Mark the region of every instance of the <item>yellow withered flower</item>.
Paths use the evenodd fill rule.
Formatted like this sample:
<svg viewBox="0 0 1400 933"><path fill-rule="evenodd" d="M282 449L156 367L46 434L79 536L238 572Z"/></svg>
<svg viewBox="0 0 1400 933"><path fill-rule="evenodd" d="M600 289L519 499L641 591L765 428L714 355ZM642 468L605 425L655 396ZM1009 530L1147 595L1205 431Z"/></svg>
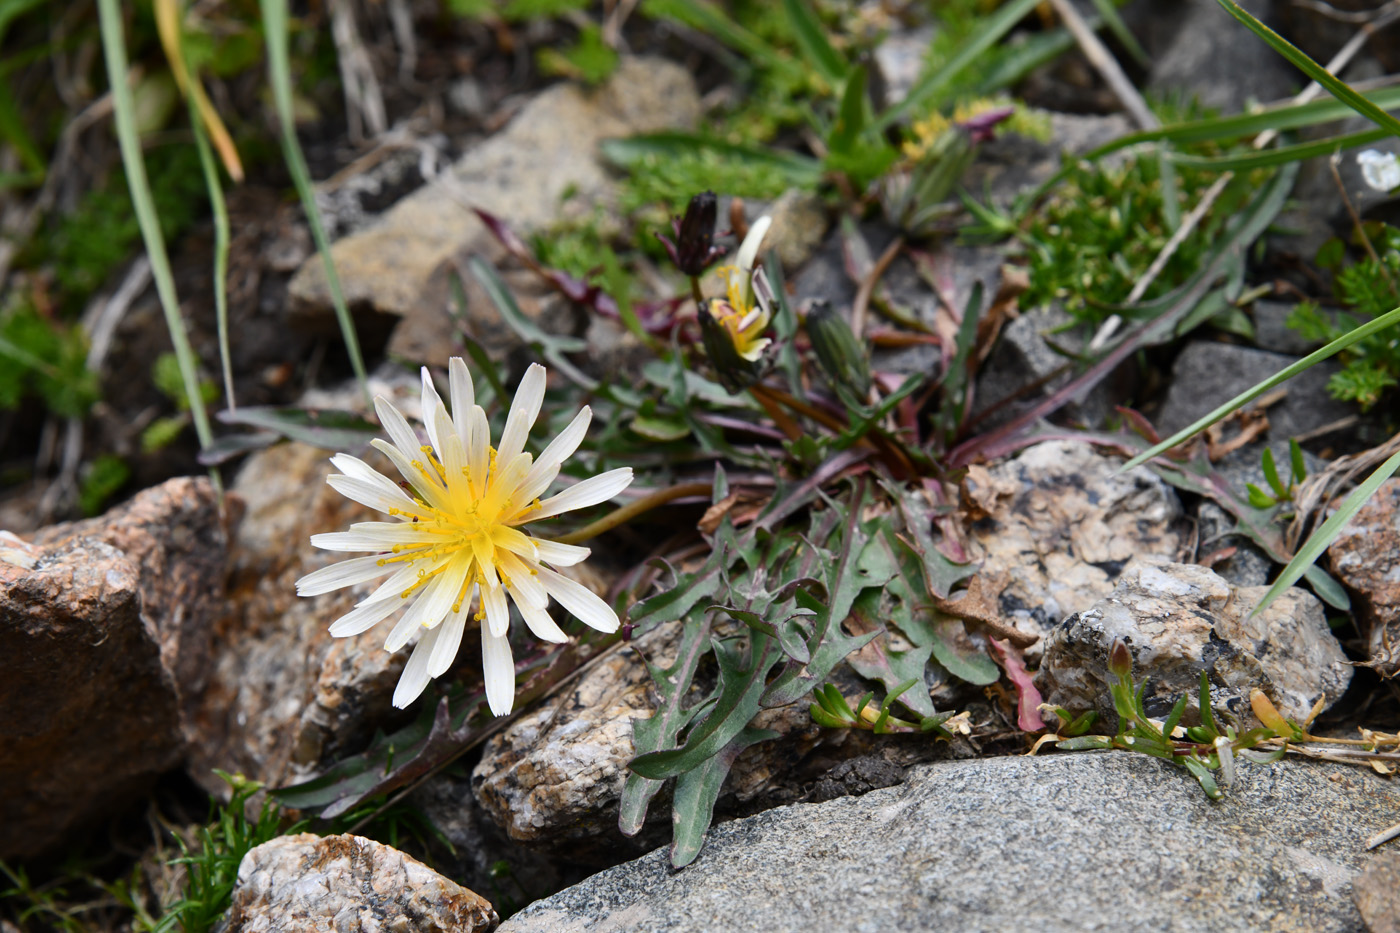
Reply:
<svg viewBox="0 0 1400 933"><path fill-rule="evenodd" d="M461 358L449 361L450 414L423 368L422 413L428 444L423 444L400 412L381 397L375 407L392 443L377 439L371 443L389 458L406 482L396 482L353 456L338 453L331 461L340 472L326 481L341 494L387 515L391 521L357 523L348 531L313 535L311 544L332 551L374 553L336 563L299 579L297 593L312 596L388 576L372 594L330 626L332 636L358 635L403 609L384 646L396 652L422 631L392 699L396 708L409 705L455 658L469 614L480 622L486 695L493 714L505 715L513 706L515 673L509 637L511 601L535 637L557 643L568 639L547 611L551 598L590 627L607 633L617 629L620 621L612 608L589 589L551 569L577 564L589 555L589 549L532 536L522 529L529 523L609 500L631 484L631 468L615 469L580 482L549 498L540 499L584 437L592 415L588 406L535 458L523 448L544 401L546 370L536 363L527 371L512 402L498 447L492 447L486 412L475 403L473 382Z"/></svg>

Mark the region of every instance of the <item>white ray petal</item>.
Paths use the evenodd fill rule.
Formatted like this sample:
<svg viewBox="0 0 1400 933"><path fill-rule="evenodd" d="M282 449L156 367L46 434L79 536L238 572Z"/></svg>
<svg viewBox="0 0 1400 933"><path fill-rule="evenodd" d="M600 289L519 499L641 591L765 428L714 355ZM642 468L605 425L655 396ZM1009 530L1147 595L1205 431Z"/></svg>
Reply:
<svg viewBox="0 0 1400 933"><path fill-rule="evenodd" d="M469 600L464 602L459 610L451 614L435 631L440 632L429 661L429 673L431 677L439 677L449 669L455 658L460 645L470 604Z"/></svg>
<svg viewBox="0 0 1400 933"><path fill-rule="evenodd" d="M372 580L393 572L397 569L398 565L380 564L381 558L376 555L343 560L312 572L297 580L295 585L297 594L306 597L319 595Z"/></svg>
<svg viewBox="0 0 1400 933"><path fill-rule="evenodd" d="M568 637L558 626L545 608L534 607L525 605L517 601L522 617L533 634L541 640L553 643L563 643L568 641Z"/></svg>
<svg viewBox="0 0 1400 933"><path fill-rule="evenodd" d="M422 420L431 443L440 458L442 454L442 435L439 428L438 412L444 411L443 403L433 383L432 378L427 366L422 366L421 370L422 390L421 398Z"/></svg>
<svg viewBox="0 0 1400 933"><path fill-rule="evenodd" d="M330 458L332 464L344 474L371 482L380 481L394 487L398 488L396 483L376 470L360 459L348 454L338 453Z"/></svg>
<svg viewBox="0 0 1400 933"><path fill-rule="evenodd" d="M513 508L517 511L528 506L537 498L548 489L560 471L560 466L556 465L544 471L539 471L533 467L530 472L520 484L518 489L512 500Z"/></svg>
<svg viewBox="0 0 1400 933"><path fill-rule="evenodd" d="M407 457L395 446L376 438L370 444L385 454L394 464L404 478L427 503L437 509L446 510L448 506L445 490L437 481L437 477L417 468L413 465L415 461ZM423 463L421 451L416 458L416 462Z"/></svg>
<svg viewBox="0 0 1400 933"><path fill-rule="evenodd" d="M467 428L470 411L475 404L473 380L465 363L461 357L451 357L449 361L449 383L452 415L457 433L465 439L468 433Z"/></svg>
<svg viewBox="0 0 1400 933"><path fill-rule="evenodd" d="M533 521L609 500L622 491L631 483L633 476L631 467L622 467L587 479L542 502L540 511L530 513L529 520Z"/></svg>
<svg viewBox="0 0 1400 933"><path fill-rule="evenodd" d="M480 406L474 406L469 416L469 437L465 438L467 457L467 465L472 485L477 495L481 494L488 480L489 460L490 428L485 412Z"/></svg>
<svg viewBox="0 0 1400 933"><path fill-rule="evenodd" d="M515 673L513 657L508 638L504 636L495 636L483 628L482 635L483 672L488 703L495 716L507 715L513 707L515 684Z"/></svg>
<svg viewBox="0 0 1400 933"><path fill-rule="evenodd" d="M430 581L416 597L411 597L412 604L391 632L385 644L385 649L391 652L397 651L407 643L418 626L435 626L450 611L458 582L449 572L443 572Z"/></svg>
<svg viewBox="0 0 1400 933"><path fill-rule="evenodd" d="M393 597L402 599L402 594L417 581L419 569L431 569L431 562L424 563L427 559L423 558L418 560L401 562L393 565L396 569L394 575L382 582L376 590L367 597L367 601L373 601Z"/></svg>
<svg viewBox="0 0 1400 933"><path fill-rule="evenodd" d="M504 588L500 585L483 587L481 591L481 601L486 617L487 627L492 634L498 637L504 636L508 632L510 618L508 605Z"/></svg>
<svg viewBox="0 0 1400 933"><path fill-rule="evenodd" d="M417 504L397 487L392 487L392 491L379 484L370 482L357 477L337 474L327 476L327 483L345 497L386 514L396 514L402 510L416 515L419 511Z"/></svg>
<svg viewBox="0 0 1400 933"><path fill-rule="evenodd" d="M317 548L334 551L387 551L396 545L418 546L432 543L432 537L412 531L411 524L393 523L392 529L363 529L355 527L346 532L321 533L311 536L310 543Z"/></svg>
<svg viewBox="0 0 1400 933"><path fill-rule="evenodd" d="M551 596L572 614L591 627L605 633L616 631L620 623L615 611L598 596L586 587L545 567L539 569L539 579Z"/></svg>
<svg viewBox="0 0 1400 933"><path fill-rule="evenodd" d="M346 637L361 634L382 621L403 605L402 601L396 598L375 601L366 601L336 620L329 628L329 634L335 637Z"/></svg>
<svg viewBox="0 0 1400 933"><path fill-rule="evenodd" d="M765 215L752 224L736 255L736 265L746 274L753 269L754 263L763 240L771 224L772 220L770 216Z"/></svg>
<svg viewBox="0 0 1400 933"><path fill-rule="evenodd" d="M540 561L559 567L576 565L588 557L591 552L590 548L532 537L531 541L535 544Z"/></svg>
<svg viewBox="0 0 1400 933"><path fill-rule="evenodd" d="M375 402L376 411L383 427L404 457L410 461L421 458L421 445L417 436L401 413L390 403L382 397L376 397Z"/></svg>
<svg viewBox="0 0 1400 933"><path fill-rule="evenodd" d="M516 390L498 449L498 463L508 463L523 450L530 429L537 418L543 402L546 384L546 369L538 364L531 364Z"/></svg>
<svg viewBox="0 0 1400 933"><path fill-rule="evenodd" d="M416 645L404 669L393 696L392 705L397 708L404 709L420 696L431 679L430 660L440 636L440 627L425 631Z"/></svg>
<svg viewBox="0 0 1400 933"><path fill-rule="evenodd" d="M497 557L500 563L500 567L517 605L528 604L533 607L544 608L548 603L548 593L524 561L510 552L497 549Z"/></svg>
<svg viewBox="0 0 1400 933"><path fill-rule="evenodd" d="M557 474L559 465L575 452L585 435L591 420L591 408L585 405L566 428L550 442L542 452L522 484L522 493L527 503L542 493Z"/></svg>

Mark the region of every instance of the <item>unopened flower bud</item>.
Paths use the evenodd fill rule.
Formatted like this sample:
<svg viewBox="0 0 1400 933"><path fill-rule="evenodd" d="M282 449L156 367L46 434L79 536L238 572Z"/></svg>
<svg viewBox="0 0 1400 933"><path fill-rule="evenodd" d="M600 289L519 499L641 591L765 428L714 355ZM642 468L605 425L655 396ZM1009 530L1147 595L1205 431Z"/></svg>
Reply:
<svg viewBox="0 0 1400 933"><path fill-rule="evenodd" d="M833 310L827 301L818 301L806 317L806 329L819 363L827 376L835 386L844 386L862 400L868 395L871 381L869 365L865 352L844 317Z"/></svg>
<svg viewBox="0 0 1400 933"><path fill-rule="evenodd" d="M1110 672L1120 678L1126 678L1131 676L1133 664L1132 652L1121 639L1115 641L1110 652L1108 667Z"/></svg>
<svg viewBox="0 0 1400 933"><path fill-rule="evenodd" d="M685 274L692 277L700 276L723 252L722 248L716 247L713 243L717 214L717 198L711 190L693 196L683 218L673 218L672 223L675 241L658 233L658 239L663 243L672 262Z"/></svg>

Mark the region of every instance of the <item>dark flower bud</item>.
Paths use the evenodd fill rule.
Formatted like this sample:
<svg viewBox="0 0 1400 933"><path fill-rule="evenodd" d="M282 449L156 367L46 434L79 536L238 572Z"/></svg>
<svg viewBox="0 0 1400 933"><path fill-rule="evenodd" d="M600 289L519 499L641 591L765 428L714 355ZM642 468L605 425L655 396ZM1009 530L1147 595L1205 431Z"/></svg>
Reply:
<svg viewBox="0 0 1400 933"><path fill-rule="evenodd" d="M657 237L663 243L672 262L685 274L692 277L700 276L725 251L713 243L717 214L717 198L711 190L693 196L683 218L673 218L672 224L675 241L658 233Z"/></svg>
<svg viewBox="0 0 1400 933"><path fill-rule="evenodd" d="M851 390L861 400L869 394L871 378L866 354L844 317L833 310L827 301L819 301L812 308L806 318L806 329L819 363L833 385Z"/></svg>
<svg viewBox="0 0 1400 933"><path fill-rule="evenodd" d="M1120 638L1113 643L1110 653L1108 667L1109 671L1121 679L1131 677L1133 662L1131 651Z"/></svg>

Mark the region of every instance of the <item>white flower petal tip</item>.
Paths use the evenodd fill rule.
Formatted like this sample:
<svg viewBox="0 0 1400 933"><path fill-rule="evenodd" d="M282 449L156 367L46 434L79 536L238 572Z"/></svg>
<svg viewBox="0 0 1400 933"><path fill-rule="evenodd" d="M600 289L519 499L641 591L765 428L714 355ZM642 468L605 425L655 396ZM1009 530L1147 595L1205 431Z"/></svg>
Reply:
<svg viewBox="0 0 1400 933"><path fill-rule="evenodd" d="M1364 182L1374 191L1388 192L1400 186L1400 162L1395 153L1371 149L1363 151L1356 156L1357 163L1361 170Z"/></svg>
<svg viewBox="0 0 1400 933"><path fill-rule="evenodd" d="M736 255L736 265L746 273L753 269L755 260L763 240L771 226L772 220L770 216L765 215L752 224Z"/></svg>
<svg viewBox="0 0 1400 933"><path fill-rule="evenodd" d="M584 479L548 499L539 500L585 437L593 413L585 406L535 458L524 449L543 405L548 379L544 366L529 366L509 407L499 444L493 448L487 415L477 403L471 374L463 360L453 357L447 365L449 409L425 367L422 371L422 426L416 430L398 409L381 397L374 404L388 439L373 442L403 478L385 476L355 456L335 454L329 484L344 496L381 512L384 520L354 524L348 530L314 535L310 543L325 550L363 553L304 575L295 585L299 595L312 596L378 581L371 594L329 627L333 637L353 637L397 616L384 644L387 651L401 650L417 637L392 700L400 709L420 698L431 680L451 670L469 617L480 619L483 671L488 703L494 715L505 715L513 709L515 680L510 621L513 601L532 636L550 643L568 640L547 609L552 600L592 628L609 633L619 627L618 615L596 594L551 569L578 564L589 555L589 549L533 537L528 528L535 521L609 500L632 483L632 470L624 467ZM766 217L755 223L744 245L755 255L770 221Z"/></svg>

